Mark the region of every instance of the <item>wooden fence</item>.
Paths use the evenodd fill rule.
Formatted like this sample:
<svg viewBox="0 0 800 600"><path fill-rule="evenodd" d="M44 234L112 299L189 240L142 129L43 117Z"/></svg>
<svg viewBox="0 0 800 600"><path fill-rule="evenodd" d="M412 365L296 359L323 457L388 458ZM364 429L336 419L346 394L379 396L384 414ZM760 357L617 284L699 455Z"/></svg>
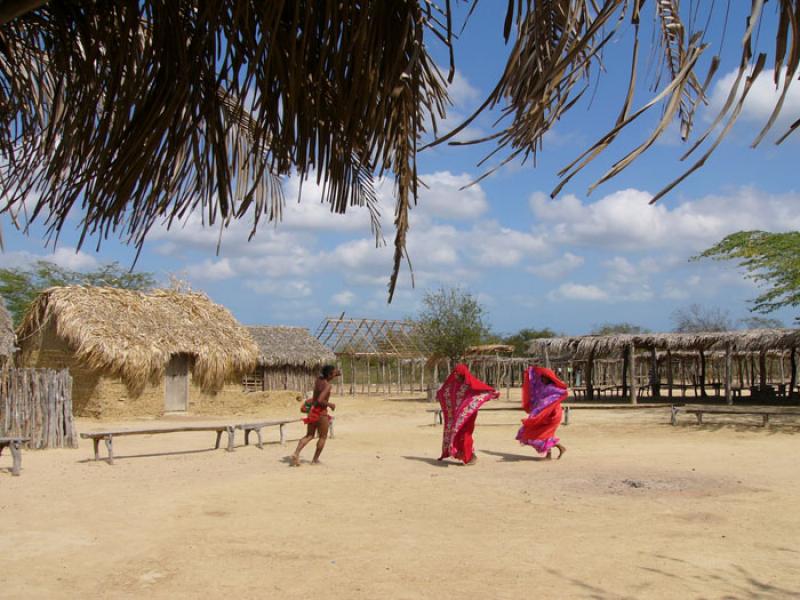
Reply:
<svg viewBox="0 0 800 600"><path fill-rule="evenodd" d="M0 369L0 435L9 436L21 436L30 438L29 448L77 448L77 436L75 432L72 409L72 379L68 370L34 369Z"/></svg>

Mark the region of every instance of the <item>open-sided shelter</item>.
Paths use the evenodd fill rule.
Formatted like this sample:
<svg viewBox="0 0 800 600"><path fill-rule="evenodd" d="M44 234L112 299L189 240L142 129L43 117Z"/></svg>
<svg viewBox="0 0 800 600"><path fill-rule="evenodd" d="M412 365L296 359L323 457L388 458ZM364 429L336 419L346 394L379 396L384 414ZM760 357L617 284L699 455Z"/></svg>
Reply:
<svg viewBox="0 0 800 600"><path fill-rule="evenodd" d="M276 326L248 326L248 330L258 346L259 352L258 364L255 370L244 377L243 384L246 391L293 390L302 392L313 389L314 381L324 364L333 364L337 361L335 354L318 340L312 336L308 329L300 327Z"/></svg>
<svg viewBox="0 0 800 600"><path fill-rule="evenodd" d="M255 368L259 350L244 327L237 322L228 310L201 294L159 290L144 292L102 287L51 287L37 297L18 328L17 335L24 365L29 367L68 368L73 376L73 408L76 415L101 416L105 413L138 415L157 414L166 411L187 411L194 405L211 401L226 381L238 381L242 374Z"/></svg>

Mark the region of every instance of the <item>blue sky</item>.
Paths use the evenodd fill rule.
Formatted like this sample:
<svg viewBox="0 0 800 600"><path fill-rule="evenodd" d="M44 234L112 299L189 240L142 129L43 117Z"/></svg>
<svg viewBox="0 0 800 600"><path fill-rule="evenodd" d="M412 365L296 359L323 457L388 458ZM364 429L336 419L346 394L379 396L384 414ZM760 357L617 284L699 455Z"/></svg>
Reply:
<svg viewBox="0 0 800 600"><path fill-rule="evenodd" d="M408 246L417 284L413 289L405 266L393 304L387 304L386 285L391 268L391 246L376 248L366 212L355 209L344 216L330 214L312 183L304 184L302 203L296 204L298 181L285 180L287 203L284 220L275 227L265 224L250 243L248 222L236 223L223 233L221 251L217 254L218 229L204 229L195 215L173 230L153 229L136 268L154 273L164 282L174 275L228 308L244 324L290 324L314 328L326 316L344 312L353 317L402 318L415 315L426 290L457 285L477 296L487 309L489 323L499 333L512 333L524 327L545 328L576 335L607 322L629 322L657 331L670 330L672 311L693 303L726 309L734 320L750 316L747 301L759 292L733 265L709 261L689 262L688 258L732 232L744 229L800 230L797 179L798 135L776 148L769 139L754 151L748 147L769 115L776 96L769 71L757 83L736 127L704 168L653 207L647 204L652 195L682 172L682 144L674 127L631 167L587 196L587 189L621 156L645 139L657 119L657 110L623 133L610 149L570 182L554 201L548 195L558 182L556 173L613 125L624 97L629 68L630 30L625 25L605 51L606 72L590 102L581 102L547 135L536 165L511 163L475 186L459 190L484 172L475 165L493 146L437 147L419 154L419 171L426 185L414 210ZM508 54L501 37L503 16L498 3L482 2L455 49L459 69L451 91L454 102L447 124L452 126L478 106L494 85ZM98 253L93 240L76 253L77 231L64 231L56 248L45 248L42 227L34 224L28 237L16 232L6 217L2 223L5 246L0 266L23 266L41 257L78 270L115 260L130 266L136 251L112 239L104 240ZM738 58L744 15L732 14L722 50L725 61L710 94L710 107L699 112L697 133L703 130L724 100ZM392 181L386 180L379 186L386 243L392 242ZM775 131L780 133L800 114L800 85L792 88ZM487 134L498 114L484 114L460 138ZM638 107L650 99L649 80L641 76L633 106ZM773 38L767 21L759 33L761 44L770 51ZM710 36L706 60L720 49L720 36ZM784 311L772 315L790 324L796 312ZM642 63L646 63L650 33L644 30ZM446 65L446 54L431 41L441 65Z"/></svg>

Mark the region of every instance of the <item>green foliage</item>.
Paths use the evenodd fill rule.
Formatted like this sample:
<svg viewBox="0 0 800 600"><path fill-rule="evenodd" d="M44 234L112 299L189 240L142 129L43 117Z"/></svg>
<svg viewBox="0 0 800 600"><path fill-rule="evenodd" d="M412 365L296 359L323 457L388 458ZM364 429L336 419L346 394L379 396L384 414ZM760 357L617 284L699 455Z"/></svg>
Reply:
<svg viewBox="0 0 800 600"><path fill-rule="evenodd" d="M774 233L759 231L742 231L730 235L692 259L711 258L715 260L734 260L748 272L747 277L769 288L752 301L753 305L752 312L768 313L783 307L800 305L800 232Z"/></svg>
<svg viewBox="0 0 800 600"><path fill-rule="evenodd" d="M453 361L459 360L469 346L485 343L491 335L484 321L485 310L472 295L458 288L440 288L439 290L426 292L423 298L423 307L417 319L424 344L434 355L449 358Z"/></svg>
<svg viewBox="0 0 800 600"><path fill-rule="evenodd" d="M675 310L671 315L674 325L674 331L680 333L692 333L726 331L733 329L733 325L728 311L714 307L704 307L698 304L693 304L687 307Z"/></svg>
<svg viewBox="0 0 800 600"><path fill-rule="evenodd" d="M599 325L595 325L591 332L591 335L604 335L627 334L632 334L649 333L649 330L640 326L626 322L621 322L619 323L606 323Z"/></svg>
<svg viewBox="0 0 800 600"><path fill-rule="evenodd" d="M549 328L538 329L524 328L514 334L506 337L502 339L502 343L513 346L514 350L513 355L518 356L526 356L528 353L528 344L532 339L555 337L559 334Z"/></svg>
<svg viewBox="0 0 800 600"><path fill-rule="evenodd" d="M93 271L83 272L69 270L47 261L38 261L26 269L13 268L9 269L0 269L0 295L5 299L6 305L14 320L14 324L18 325L30 305L39 293L47 288L56 286L81 285L143 290L153 287L156 282L151 272L130 273L116 262L104 265Z"/></svg>

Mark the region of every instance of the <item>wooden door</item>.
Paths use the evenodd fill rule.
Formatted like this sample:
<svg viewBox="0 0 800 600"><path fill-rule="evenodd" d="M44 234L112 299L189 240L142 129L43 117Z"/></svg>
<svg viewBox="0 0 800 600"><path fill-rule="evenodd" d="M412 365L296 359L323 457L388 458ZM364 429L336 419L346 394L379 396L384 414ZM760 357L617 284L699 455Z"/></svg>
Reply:
<svg viewBox="0 0 800 600"><path fill-rule="evenodd" d="M185 354L176 354L171 356L170 360L166 368L165 379L165 412L187 411L188 407L188 383L189 357Z"/></svg>

